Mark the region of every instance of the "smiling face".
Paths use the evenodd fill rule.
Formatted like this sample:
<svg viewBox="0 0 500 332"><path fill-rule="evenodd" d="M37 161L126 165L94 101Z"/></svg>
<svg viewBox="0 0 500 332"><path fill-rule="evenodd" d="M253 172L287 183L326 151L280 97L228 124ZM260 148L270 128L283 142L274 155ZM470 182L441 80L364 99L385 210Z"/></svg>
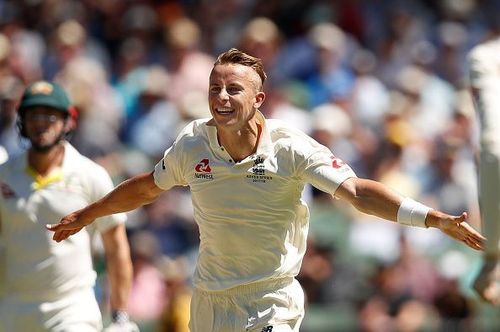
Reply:
<svg viewBox="0 0 500 332"><path fill-rule="evenodd" d="M236 64L217 64L212 71L210 77L208 100L211 114L218 128L223 130L238 131L248 126L255 115L256 111L261 105L265 98L265 94L261 91L262 87L262 83L260 78L253 68L244 65Z"/></svg>
<svg viewBox="0 0 500 332"><path fill-rule="evenodd" d="M58 143L64 137L65 131L65 119L64 114L60 111L49 107L41 106L37 106L26 109L23 116L24 128L27 137L31 142L33 148L39 152L47 151Z"/></svg>

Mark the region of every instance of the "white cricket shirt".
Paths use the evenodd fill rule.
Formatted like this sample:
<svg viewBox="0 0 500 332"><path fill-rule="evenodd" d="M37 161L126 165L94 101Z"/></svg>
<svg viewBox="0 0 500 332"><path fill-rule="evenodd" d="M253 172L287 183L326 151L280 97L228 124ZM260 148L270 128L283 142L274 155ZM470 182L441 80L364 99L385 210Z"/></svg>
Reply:
<svg viewBox="0 0 500 332"><path fill-rule="evenodd" d="M173 145L165 153L164 157L155 167L154 176L157 186L166 190L176 185L189 186L191 191L195 218L200 230L200 244L198 261L194 277L195 287L210 291L222 290L249 283L297 275L305 252L308 230L309 210L300 197L306 182L326 192L333 194L342 182L355 175L351 168L333 155L331 151L303 133L277 120L266 120L259 114L264 125L256 153L237 163L233 162L230 156L218 142L216 128L208 123L208 119L195 121L186 126Z"/></svg>
<svg viewBox="0 0 500 332"><path fill-rule="evenodd" d="M481 144L485 150L500 154L500 37L487 43L478 45L472 49L469 55L471 87L478 89L478 94L474 98L478 112L481 127L480 136Z"/></svg>
<svg viewBox="0 0 500 332"><path fill-rule="evenodd" d="M60 299L74 291L78 291L86 287L93 287L96 276L92 266L89 232L96 229L101 232L126 221L124 214L101 218L95 221L95 228L86 228L64 241L57 243L51 239L54 233L45 229L46 224L59 222L62 217L89 204L107 194L113 187L112 181L106 171L100 166L78 153L69 143L65 143L65 155L60 171L44 184L37 183L27 170L27 152L0 166L0 182L1 186L0 209L1 236L5 247L5 284L7 294L21 301L34 302L46 302Z"/></svg>

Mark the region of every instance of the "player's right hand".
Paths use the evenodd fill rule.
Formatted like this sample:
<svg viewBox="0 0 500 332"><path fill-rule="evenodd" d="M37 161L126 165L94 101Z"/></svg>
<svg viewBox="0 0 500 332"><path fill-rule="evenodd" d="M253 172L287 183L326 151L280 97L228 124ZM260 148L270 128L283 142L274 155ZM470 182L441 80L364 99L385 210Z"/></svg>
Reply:
<svg viewBox="0 0 500 332"><path fill-rule="evenodd" d="M92 220L88 220L82 217L80 211L76 211L62 218L58 224L47 224L46 227L49 230L54 232L53 238L57 243L80 231L84 227L92 222Z"/></svg>

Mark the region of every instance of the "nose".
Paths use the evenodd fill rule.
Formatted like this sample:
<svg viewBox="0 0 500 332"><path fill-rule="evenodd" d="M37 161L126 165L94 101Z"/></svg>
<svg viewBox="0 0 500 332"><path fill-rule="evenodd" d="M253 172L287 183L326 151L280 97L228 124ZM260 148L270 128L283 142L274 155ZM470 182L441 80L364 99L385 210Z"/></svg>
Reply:
<svg viewBox="0 0 500 332"><path fill-rule="evenodd" d="M229 99L229 94L228 94L226 89L221 89L221 90L218 95L218 96L221 100L225 100L224 101Z"/></svg>

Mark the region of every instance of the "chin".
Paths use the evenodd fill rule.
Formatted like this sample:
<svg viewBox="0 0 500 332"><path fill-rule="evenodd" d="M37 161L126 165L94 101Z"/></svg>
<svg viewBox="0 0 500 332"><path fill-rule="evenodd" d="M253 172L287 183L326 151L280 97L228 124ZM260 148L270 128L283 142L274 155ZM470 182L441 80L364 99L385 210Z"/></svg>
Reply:
<svg viewBox="0 0 500 332"><path fill-rule="evenodd" d="M235 120L236 119L230 119L218 117L214 117L215 123L218 125L216 126L225 127L232 127L236 125L237 124Z"/></svg>
<svg viewBox="0 0 500 332"><path fill-rule="evenodd" d="M40 144L32 143L31 146L31 148L35 151L39 153L46 153L50 151L54 145Z"/></svg>
<svg viewBox="0 0 500 332"><path fill-rule="evenodd" d="M56 142L38 141L31 141L31 148L35 151L40 153L44 153L48 152L53 148L58 145L61 141L61 139L59 140L54 141Z"/></svg>

